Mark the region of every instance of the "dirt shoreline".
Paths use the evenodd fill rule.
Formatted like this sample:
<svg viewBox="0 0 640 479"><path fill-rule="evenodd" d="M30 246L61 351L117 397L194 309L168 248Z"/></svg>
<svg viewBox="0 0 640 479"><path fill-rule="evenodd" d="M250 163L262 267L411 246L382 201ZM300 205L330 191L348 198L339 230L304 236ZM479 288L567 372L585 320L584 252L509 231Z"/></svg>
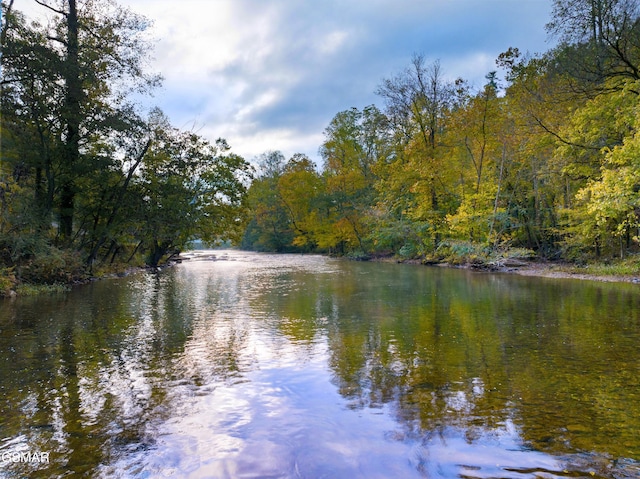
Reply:
<svg viewBox="0 0 640 479"><path fill-rule="evenodd" d="M541 263L534 262L520 267L499 269L496 271L516 274L524 276L529 276L564 279L574 279L605 282L620 282L640 284L640 273L637 275L600 275L570 271L559 270L555 268L567 266Z"/></svg>
<svg viewBox="0 0 640 479"><path fill-rule="evenodd" d="M391 257L385 258L373 258L372 261L390 262L412 264L423 264L432 266L473 270L471 271L498 273L547 278L588 280L589 281L608 282L629 283L640 284L640 271L635 275L601 275L571 271L579 267L568 263L560 263L525 260L508 261L504 264L470 264L456 265L444 262L440 263L426 263L421 260L401 260Z"/></svg>
<svg viewBox="0 0 640 479"><path fill-rule="evenodd" d="M572 279L603 282L640 284L640 271L635 275L600 275L571 271L579 268L569 263L561 263L526 260L508 260L500 264L468 264L456 265L444 262L425 263L423 260L417 259L402 260L391 256L367 258L368 261L379 262L423 265L459 269L465 269L479 272L512 274L524 276L561 279ZM113 279L125 277L138 272L145 271L156 273L165 268L170 267L185 260L192 259L189 257L180 258L176 260L154 268L150 267L130 267L120 272L106 274L100 277L91 277L81 281L76 281L66 285L68 287L73 287L104 279ZM0 294L0 299L11 299L21 295L12 289L5 295Z"/></svg>

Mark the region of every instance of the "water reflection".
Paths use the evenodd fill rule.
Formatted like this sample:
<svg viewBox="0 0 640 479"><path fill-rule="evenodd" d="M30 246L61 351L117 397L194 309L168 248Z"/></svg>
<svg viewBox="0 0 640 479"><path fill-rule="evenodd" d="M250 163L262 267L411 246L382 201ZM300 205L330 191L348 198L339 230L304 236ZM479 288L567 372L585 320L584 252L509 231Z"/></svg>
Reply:
<svg viewBox="0 0 640 479"><path fill-rule="evenodd" d="M0 454L7 458L20 451L50 451L49 464L0 463L0 477L400 477L524 478L581 477L627 478L640 476L640 351L640 307L637 286L535 279L400 265L351 263L315 256L278 256L215 252L163 272L92 284L65 295L0 303Z"/></svg>

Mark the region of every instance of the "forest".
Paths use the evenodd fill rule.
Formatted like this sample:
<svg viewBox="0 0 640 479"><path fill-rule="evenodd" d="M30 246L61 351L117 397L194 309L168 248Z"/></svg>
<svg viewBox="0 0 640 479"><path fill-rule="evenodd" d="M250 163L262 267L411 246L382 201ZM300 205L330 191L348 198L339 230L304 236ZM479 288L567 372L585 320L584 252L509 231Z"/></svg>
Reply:
<svg viewBox="0 0 640 479"><path fill-rule="evenodd" d="M266 251L319 251L364 258L389 254L401 258L482 264L505 255L579 261L631 258L638 253L640 206L640 99L640 26L637 0L555 0L547 29L558 45L544 54L528 55L511 46L496 59L496 67L507 73L502 81L495 72L487 72L485 86L473 92L465 80L446 81L438 61L428 62L422 54L415 55L406 69L381 80L376 92L382 103L338 112L326 128L320 152L323 161L321 172L302 154L287 159L277 150L261 155L259 174L249 189L250 219L242 244L245 248Z"/></svg>
<svg viewBox="0 0 640 479"><path fill-rule="evenodd" d="M246 211L246 193L252 170L247 161L232 152L224 138L211 142L195 133L174 128L164 113L157 108L144 112L136 100L160 85L161 77L145 71L147 55L152 46L144 37L150 22L111 1L85 0L37 1L55 19L46 25L28 20L13 7L13 1L3 2L1 127L2 161L0 168L0 292L8 292L17 283L67 284L107 272L120 270L128 264L156 266L197 238L210 244L241 237Z"/></svg>
<svg viewBox="0 0 640 479"><path fill-rule="evenodd" d="M475 92L465 79L446 80L438 61L429 61L424 54L415 54L405 69L380 80L376 93L381 104L339 111L325 128L319 166L302 153L288 159L279 151L267 151L255 160L259 168L232 152L224 138L213 141L175 127L161 110L142 111L135 99L150 93L161 83L161 77L146 71L146 57L152 46L144 37L150 21L110 1L84 0L36 1L56 19L46 25L26 19L9 1L2 1L2 57L0 199L0 294L7 294L19 283L70 283L130 266L158 265L198 240L210 245L229 241L246 249L277 252L320 252L362 259L385 256L429 262L485 264L507 257L552 259L579 262L638 258L640 235L640 10L637 0L553 0L547 32L557 45L545 53L531 55L511 46L496 59L496 71L487 72L485 85Z"/></svg>

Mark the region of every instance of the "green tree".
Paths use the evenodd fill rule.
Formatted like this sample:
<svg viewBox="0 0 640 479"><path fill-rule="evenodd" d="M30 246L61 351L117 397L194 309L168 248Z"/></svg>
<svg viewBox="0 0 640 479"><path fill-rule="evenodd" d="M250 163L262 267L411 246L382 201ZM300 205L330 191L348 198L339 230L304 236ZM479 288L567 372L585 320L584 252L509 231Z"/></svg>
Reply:
<svg viewBox="0 0 640 479"><path fill-rule="evenodd" d="M285 170L285 156L279 151L269 151L260 155L257 159L259 170L258 176L251 184L249 191L249 202L252 213L252 217L249 223L242 242L243 247L254 250L283 252L290 249L295 235L290 224L290 216L280 197L278 183Z"/></svg>
<svg viewBox="0 0 640 479"><path fill-rule="evenodd" d="M78 242L81 249L88 252L86 262L90 266L97 260L102 248L103 262L111 255L112 262L118 253L124 251L128 243L135 242L129 231L129 223L136 212L129 211L135 201L130 194L131 189L137 182L139 169L145 160L150 147L157 138L157 133L153 127L153 116L161 115L159 111L153 111L149 122L132 124L128 130L112 135L111 142L118 148L98 143L92 155L97 165L102 164L90 178L81 178L78 182L79 190L84 193L77 199L78 235Z"/></svg>
<svg viewBox="0 0 640 479"><path fill-rule="evenodd" d="M377 108L370 106L361 111L354 107L336 114L325 131L325 140L320 149L324 161L323 170L327 198L332 226L323 236L320 242L323 246L341 253L356 251L365 254L370 252L371 246L369 241L370 227L367 217L371 215L375 194L374 184L376 180L375 165L387 154L382 135L385 128L384 118Z"/></svg>
<svg viewBox="0 0 640 479"><path fill-rule="evenodd" d="M502 175L503 181L502 195L512 243L517 246L524 246L549 256L557 255L560 232L559 215L562 210L571 207L576 193L583 184L583 169L589 161L586 157L560 156L555 152L558 145L578 150L583 155L590 155L592 151L574 142L575 138L566 136L565 127L567 121L584 102L576 95L567 96L565 90L565 79L560 79L554 68L553 52L537 57L522 56L517 48L511 48L498 57L497 64L507 70L506 78L509 83L505 91L504 108L505 127L511 128L512 133L505 136L508 146Z"/></svg>
<svg viewBox="0 0 640 479"><path fill-rule="evenodd" d="M237 155L233 154L225 140L219 138L214 146L198 135L173 129L162 115L156 115L154 127L155 137L148 149L135 186L139 207L136 236L140 238L144 250L148 253L147 263L155 267L165 255L180 252L191 240L200 239L208 243L227 240L239 241L245 224L246 204L246 191L251 172L250 165Z"/></svg>
<svg viewBox="0 0 640 479"><path fill-rule="evenodd" d="M317 234L322 228L322 217L320 209L320 202L324 195L324 186L321 178L315 168L314 163L304 154L294 154L284 167L284 171L278 180L278 195L288 215L290 225L294 234L292 245L308 251L313 250L317 247Z"/></svg>
<svg viewBox="0 0 640 479"><path fill-rule="evenodd" d="M478 94L470 98L464 108L457 109L452 118L449 134L457 148L451 153L463 159L457 163L464 165L460 172L459 189L460 205L455 213L448 215L447 219L453 234L472 241L487 242L491 222L490 218L495 207L495 200L501 181L498 174L500 157L504 146L500 143L501 111L501 100L497 95L498 88L495 71L486 76L488 82Z"/></svg>
<svg viewBox="0 0 640 479"><path fill-rule="evenodd" d="M394 77L384 80L376 92L385 100L386 114L390 120L396 144L393 164L388 167L383 181L396 192L392 201L386 201L385 210L394 214L391 223L403 224L405 215L417 228L414 233L419 239L418 245L406 245L420 252L435 248L440 241L446 215L451 208L452 192L448 190L448 176L451 171L444 155L446 148L442 141L448 115L454 103L455 91L452 84L445 81L438 61L426 66L423 55L414 55L410 66Z"/></svg>
<svg viewBox="0 0 640 479"><path fill-rule="evenodd" d="M29 23L16 11L7 15L3 32L3 133L18 139L26 132L29 144L13 143L16 149L14 167L24 170L25 181L29 181L42 210L42 227L49 227L52 212L56 212L61 243L71 244L78 236L74 225L77 199L83 195L82 184L106 166L102 160L107 157L98 148L114 150L117 146L110 143L112 137L130 129L131 123L139 121L127 94L134 90L144 91L156 85L159 79L143 72L144 56L150 46L142 39L149 22L110 1L78 0L37 1L49 14L49 24Z"/></svg>
<svg viewBox="0 0 640 479"><path fill-rule="evenodd" d="M312 251L319 247L319 243L328 228L328 220L325 213L326 197L323 179L316 170L314 163L304 154L296 153L287 162L280 151L270 151L261 155L258 160L262 174L252 182L249 192L249 201L251 205L252 217L245 232L242 245L248 249L282 252L289 251Z"/></svg>
<svg viewBox="0 0 640 479"><path fill-rule="evenodd" d="M575 207L568 212L567 244L572 248L594 252L597 256L618 254L623 258L628 251L636 249L639 239L638 229L640 223L640 161L639 119L637 110L638 98L637 93L640 81L629 81L625 89L615 91L606 95L601 95L586 104L572 119L572 125L581 132L583 141L601 141L611 135L610 144L602 146L600 153L600 162L599 171L591 176L577 194Z"/></svg>

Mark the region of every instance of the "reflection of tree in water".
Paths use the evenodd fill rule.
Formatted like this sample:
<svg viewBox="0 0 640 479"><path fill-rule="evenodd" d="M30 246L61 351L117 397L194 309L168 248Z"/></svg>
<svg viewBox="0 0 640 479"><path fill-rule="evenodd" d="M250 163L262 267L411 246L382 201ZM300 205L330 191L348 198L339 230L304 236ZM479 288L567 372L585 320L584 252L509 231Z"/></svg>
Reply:
<svg viewBox="0 0 640 479"><path fill-rule="evenodd" d="M433 269L347 263L338 275L284 270L276 279L236 275L219 268L203 280L195 267L125 279L125 284L106 281L88 286L81 295L71 294L67 301L19 298L19 307L0 310L0 351L11 360L1 369L4 451L27 447L51 452L52 465L35 473L25 465L10 466L13 473L46 478L69 471L91 475L101 471L99 464L115 464L118 458L153 447L158 425L187 411L189 399L219 384L234 384L257 365L261 347L296 353L296 365L304 364L304 356L324 351L325 340L334 383L351 408L383 408L395 415L399 429L389 432L388 440L411 441L429 447L455 429L464 432L468 444L482 444L489 434L501 435L510 426L527 447L556 455L570 454L573 469L606 470L615 458L623 471L632 470L640 456L635 436L640 427L639 392L640 360L637 342L640 329L640 304L633 286L543 281ZM256 347L255 337L266 342Z"/></svg>
<svg viewBox="0 0 640 479"><path fill-rule="evenodd" d="M365 285L360 292L337 286L332 292L333 304L328 336L331 357L330 362L340 392L353 408L374 407L389 403L408 434L418 438L452 426L466 430L469 441L513 421L525 443L537 450L558 454L592 451L616 457L640 458L637 441L632 438L640 428L640 407L636 397L640 387L640 359L634 343L638 336L638 299L632 290L600 284L542 282L518 278L476 275L463 281L448 274L435 274L436 280L407 284L399 277L388 280L398 287L376 288L368 298ZM354 294L363 298L354 302Z"/></svg>
<svg viewBox="0 0 640 479"><path fill-rule="evenodd" d="M173 412L172 402L179 401L186 389L199 387L201 371L189 367L184 358L188 353L185 349L194 332L195 302L183 291L186 286L169 274L147 275L128 280L129 287L106 281L84 287L83 295L72 295L67 302L54 297L50 303L39 298L30 310L29 298L21 299L20 307L12 310L12 318L0 318L2 322L13 325L14 330L3 327L2 348L15 348L13 368L0 368L0 380L3 386L4 438L14 438L4 450L50 451L51 464L45 468L39 465L15 464L9 466L18 474L27 474L31 477L52 477L72 472L79 474L94 474L98 464L106 464L123 454L153 446L152 427ZM225 363L219 370L226 372L235 369ZM229 338L232 343L242 335L234 332ZM236 344L227 345L227 351L237 350ZM12 344L19 337L20 345Z"/></svg>
<svg viewBox="0 0 640 479"><path fill-rule="evenodd" d="M31 344L20 344L16 361L23 373L3 379L5 404L13 410L4 414L8 428L4 436L22 437L19 447L50 452L51 467L27 471L28 465L15 465L19 472L34 477L50 477L72 471L79 474L90 474L95 466L124 451L149 444L144 426L167 394L148 371L161 368L168 360L157 345L172 343L174 348L179 348L180 341L169 337L177 329L163 309L180 305L162 306L156 276L141 278L140 283L130 281L131 289L106 282L85 287L82 295L74 295L64 302L55 297L49 305L42 301L35 301L32 313L38 317L28 329L21 328L21 336L27 336ZM32 415L19 406L36 400ZM37 358L29 356L33 350L38 351ZM29 315L29 310L20 310L20 315Z"/></svg>

